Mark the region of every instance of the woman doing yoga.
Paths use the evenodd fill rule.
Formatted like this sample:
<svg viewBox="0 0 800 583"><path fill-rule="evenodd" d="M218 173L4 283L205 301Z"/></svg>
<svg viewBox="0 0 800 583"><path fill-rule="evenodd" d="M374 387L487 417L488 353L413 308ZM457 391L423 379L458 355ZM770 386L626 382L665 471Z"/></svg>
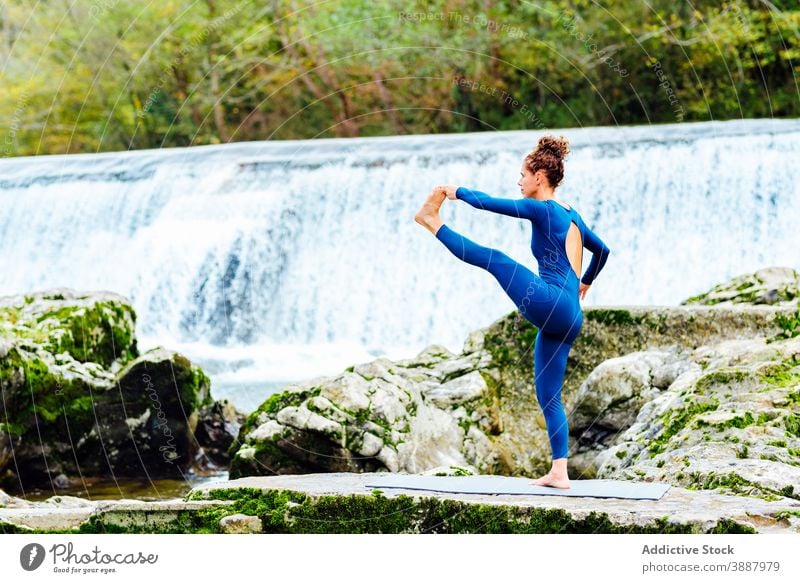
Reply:
<svg viewBox="0 0 800 583"><path fill-rule="evenodd" d="M564 176L563 159L569 152L568 141L562 137L543 136L535 150L527 155L521 167L519 185L523 198L513 199L497 198L462 186L446 185L435 187L415 217L415 221L427 228L460 260L486 270L492 274L526 319L538 328L534 346L534 377L537 399L545 417L552 454L552 466L549 472L530 484L570 488L567 470L568 434L567 420L561 400L561 392L568 354L583 324L580 302L605 264L610 252L609 247L590 229L572 206L563 204L554 198L554 192ZM462 200L476 208L531 221L533 229L531 248L539 266L538 275L500 251L480 245L444 225L438 211L445 198ZM584 245L593 255L586 272L580 277Z"/></svg>

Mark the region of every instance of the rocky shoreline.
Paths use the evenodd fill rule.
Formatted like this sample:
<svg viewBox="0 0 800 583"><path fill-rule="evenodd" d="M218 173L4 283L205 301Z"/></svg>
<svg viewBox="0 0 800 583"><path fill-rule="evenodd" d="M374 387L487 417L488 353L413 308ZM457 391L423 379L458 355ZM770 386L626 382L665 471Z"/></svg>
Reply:
<svg viewBox="0 0 800 583"><path fill-rule="evenodd" d="M56 497L32 507L0 508L0 532L13 533L448 533L707 533L767 534L800 533L800 500L771 501L673 487L659 500L638 500L526 495L461 494L387 488L382 490L365 486L369 473L336 473L248 477L198 486L183 498L157 501L121 500L92 502L69 497Z"/></svg>
<svg viewBox="0 0 800 583"><path fill-rule="evenodd" d="M534 496L483 496L412 491L370 492L361 485L368 472L430 473L453 467L464 473L535 476L549 469L549 442L532 383L533 345L537 329L515 312L468 336L459 355L433 344L413 358L395 361L383 358L353 365L339 374L290 384L246 417L224 402L212 402L207 376L185 358L162 348L140 355L136 349L132 310L120 296L88 297L62 291L0 299L0 373L8 422L0 424L0 475L20 479L21 471L52 480L86 468L96 472L137 469L126 449L99 465L100 447L109 437L142 449L146 466L158 475L171 475L164 449L164 426L177 438L174 459L182 468L229 467L230 481L199 485L183 498L157 501L92 501L60 495L39 504L9 497L0 501L0 531L155 532L312 532L322 524L332 532L800 532L800 276L789 268L769 268L733 279L677 306L615 306L584 308L585 325L570 354L562 396L570 426L570 478L657 481L673 485L659 501ZM41 372L33 404L24 389L33 370ZM62 441L67 426L83 437L78 451ZM93 316L98 321L92 334L81 333L77 322ZM85 413L92 406L103 413L94 423ZM34 439L37 426L56 443ZM453 517L434 528L430 516ZM30 406L43 401L45 414ZM17 464L10 466L12 444ZM81 455L95 458L84 466ZM54 461L43 467L38 458Z"/></svg>

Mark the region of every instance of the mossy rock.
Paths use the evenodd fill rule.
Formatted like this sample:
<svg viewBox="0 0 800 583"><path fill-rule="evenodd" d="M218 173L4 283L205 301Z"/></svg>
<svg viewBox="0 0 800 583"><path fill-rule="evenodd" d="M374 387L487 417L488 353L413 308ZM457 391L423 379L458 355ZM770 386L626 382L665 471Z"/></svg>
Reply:
<svg viewBox="0 0 800 583"><path fill-rule="evenodd" d="M25 295L8 296L0 298L0 337L24 342L27 346L36 346L52 354L67 353L78 362L94 362L107 369L115 363L125 363L139 356L135 334L136 314L129 301L120 295L109 292L80 292L66 288L59 288Z"/></svg>
<svg viewBox="0 0 800 583"><path fill-rule="evenodd" d="M800 298L800 274L794 269L786 267L768 267L752 273L740 275L717 285L705 292L684 300L680 305L699 304L707 305L756 304L787 305L797 306Z"/></svg>

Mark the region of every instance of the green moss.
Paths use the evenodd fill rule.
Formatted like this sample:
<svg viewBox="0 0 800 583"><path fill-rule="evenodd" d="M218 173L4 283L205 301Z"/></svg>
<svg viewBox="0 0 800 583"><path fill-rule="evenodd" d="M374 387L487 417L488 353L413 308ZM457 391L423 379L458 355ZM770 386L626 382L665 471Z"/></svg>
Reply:
<svg viewBox="0 0 800 583"><path fill-rule="evenodd" d="M694 424L698 427L713 425L716 429L721 430L727 428L744 428L752 424L756 421L751 412L747 411L743 416L735 416L723 421L710 423L702 419L698 419Z"/></svg>
<svg viewBox="0 0 800 583"><path fill-rule="evenodd" d="M786 415L784 423L787 433L788 433L796 437L800 437L800 414L795 413Z"/></svg>
<svg viewBox="0 0 800 583"><path fill-rule="evenodd" d="M515 312L494 325L484 336L484 347L491 354L493 365L503 367L507 370L529 366L529 361L525 356L530 354L539 330L519 314Z"/></svg>
<svg viewBox="0 0 800 583"><path fill-rule="evenodd" d="M793 387L800 383L800 362L793 357L779 363L762 368L759 374L762 381L772 387ZM800 395L794 397L790 392L789 396L790 400L800 399Z"/></svg>
<svg viewBox="0 0 800 583"><path fill-rule="evenodd" d="M791 516L795 516L800 517L800 510L785 509L787 510L778 511L771 516L777 519L785 519Z"/></svg>
<svg viewBox="0 0 800 583"><path fill-rule="evenodd" d="M680 305L685 305L699 303L708 296L708 292L704 292L704 293L689 297L683 301Z"/></svg>
<svg viewBox="0 0 800 583"><path fill-rule="evenodd" d="M94 362L108 368L115 360L125 363L137 357L138 353L135 336L136 313L131 306L114 300L92 302L87 306L58 304L53 307L43 306L46 310L31 317L23 312L20 306L10 306L0 310L0 321L9 324L14 337L33 343L54 354L66 352L79 362ZM59 293L42 299L53 300L63 299ZM30 303L33 299L26 295L25 302Z"/></svg>
<svg viewBox="0 0 800 583"><path fill-rule="evenodd" d="M651 457L664 451L667 443L670 439L685 427L700 413L717 409L720 404L715 400L707 402L695 402L682 409L672 410L666 413L661 419L664 429L649 445L649 450L651 453Z"/></svg>
<svg viewBox="0 0 800 583"><path fill-rule="evenodd" d="M0 382L4 388L6 426L9 432L15 435L23 435L30 427L35 430L35 441L51 439L62 440L68 423L71 432L78 435L89 430L94 421L93 396L84 382L79 378L65 379L51 372L46 362L31 353L23 353L14 346L0 362ZM12 384L10 379L21 374L23 383L16 395L9 394Z"/></svg>
<svg viewBox="0 0 800 583"><path fill-rule="evenodd" d="M185 356L175 353L174 358L175 365L174 369L180 370L182 374L182 378L177 380L180 387L180 397L184 408L188 411L194 411L204 407L213 403L210 388L211 382L209 378L200 367L193 365Z"/></svg>
<svg viewBox="0 0 800 583"><path fill-rule="evenodd" d="M301 494L270 490L262 492L245 489L241 491L213 490L208 494L212 498L238 501L234 508L224 509L225 513L240 512L261 517L267 532L294 533L558 533L685 533L696 532L696 526L671 524L665 516L644 527L624 527L612 523L606 513L593 512L583 520L576 520L562 509L552 509L478 504L432 497L413 498L405 495L389 498L380 494L369 496L363 495L307 497ZM716 527L725 530L736 527L721 521ZM286 504L289 500L297 505ZM213 519L218 523L218 514Z"/></svg>
<svg viewBox="0 0 800 583"><path fill-rule="evenodd" d="M789 315L785 315L780 312L776 314L775 322L780 329L780 332L768 338L766 342L772 342L792 338L800 334L800 308L794 313Z"/></svg>
<svg viewBox="0 0 800 583"><path fill-rule="evenodd" d="M228 452L232 458L244 442L238 439L242 438L258 426L258 419L261 413L266 413L269 417L274 418L280 410L290 406L298 407L307 400L320 394L322 387L316 386L311 388L298 391L285 391L272 394L254 411L246 418L240 429L238 437L233 440Z"/></svg>
<svg viewBox="0 0 800 583"><path fill-rule="evenodd" d="M596 321L608 325L639 325L645 320L645 316L635 316L628 310L620 309L598 308L593 308L584 310L584 317L589 321Z"/></svg>
<svg viewBox="0 0 800 583"><path fill-rule="evenodd" d="M32 533L32 529L23 528L11 523L0 521L0 534L27 534Z"/></svg>
<svg viewBox="0 0 800 583"><path fill-rule="evenodd" d="M705 392L709 389L713 388L717 385L729 385L733 383L740 383L752 376L749 371L738 369L730 369L726 370L718 370L704 374L696 381L695 386L697 392Z"/></svg>
<svg viewBox="0 0 800 583"><path fill-rule="evenodd" d="M730 472L723 474L712 471L704 476L699 472L692 472L695 488L710 490L723 488L732 492L733 494L747 496L755 496L770 501L778 500L782 496L800 498L800 495L796 495L792 493L792 488L783 488L780 490L774 490L754 482L745 479L734 472Z"/></svg>
<svg viewBox="0 0 800 583"><path fill-rule="evenodd" d="M726 518L722 518L712 529L708 530L706 534L756 534L757 532L754 527L746 524L742 524Z"/></svg>
<svg viewBox="0 0 800 583"><path fill-rule="evenodd" d="M43 346L54 353L67 352L79 362L96 362L107 368L116 360L127 362L139 356L134 335L136 317L132 307L121 305L117 302L107 301L94 303L89 306L66 306L44 314L39 317L39 323L52 319L59 321L50 327L55 329L55 333L50 332Z"/></svg>

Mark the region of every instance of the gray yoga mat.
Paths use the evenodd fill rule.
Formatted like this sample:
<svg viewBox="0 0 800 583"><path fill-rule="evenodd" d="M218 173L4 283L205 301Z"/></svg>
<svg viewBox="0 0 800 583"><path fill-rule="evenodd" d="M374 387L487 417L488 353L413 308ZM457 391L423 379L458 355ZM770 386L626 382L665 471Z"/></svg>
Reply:
<svg viewBox="0 0 800 583"><path fill-rule="evenodd" d="M566 489L528 484L535 478L514 477L491 475L463 476L439 476L412 474L393 474L384 476L376 474L368 479L365 487L376 488L398 488L457 493L490 494L549 495L561 496L611 498L642 499L659 500L670 487L669 484L600 479L578 480L570 480L570 488Z"/></svg>

